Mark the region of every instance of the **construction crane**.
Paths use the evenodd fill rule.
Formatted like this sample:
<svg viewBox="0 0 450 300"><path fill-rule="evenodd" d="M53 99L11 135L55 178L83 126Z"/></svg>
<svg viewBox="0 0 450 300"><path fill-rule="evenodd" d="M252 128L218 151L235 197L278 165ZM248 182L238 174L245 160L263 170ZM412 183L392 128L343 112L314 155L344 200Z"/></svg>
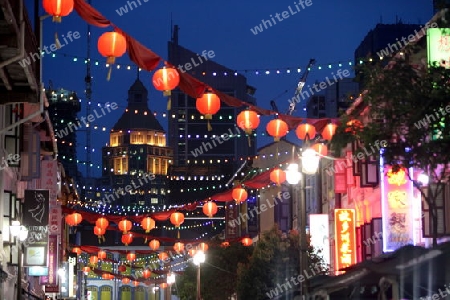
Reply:
<svg viewBox="0 0 450 300"><path fill-rule="evenodd" d="M297 99L301 92L306 82L307 77L309 73L311 66L314 65L315 61L315 59L310 59L310 60L306 68L304 73L300 79L297 87L295 93L294 98ZM288 115L292 115L292 114L295 110L296 104L297 104L301 101L290 101L289 107L286 114Z"/></svg>

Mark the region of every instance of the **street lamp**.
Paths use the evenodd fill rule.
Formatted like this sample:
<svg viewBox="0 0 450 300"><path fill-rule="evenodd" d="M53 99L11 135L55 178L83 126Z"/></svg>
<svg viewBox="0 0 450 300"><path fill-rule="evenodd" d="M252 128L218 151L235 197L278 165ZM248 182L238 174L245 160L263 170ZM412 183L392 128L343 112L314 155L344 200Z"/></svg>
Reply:
<svg viewBox="0 0 450 300"><path fill-rule="evenodd" d="M17 238L18 246L17 244L18 258L18 269L17 276L16 299L19 300L21 299L21 292L22 264L22 247L21 242L23 242L27 239L28 235L28 229L24 226L20 224L20 221L16 220L11 222L13 223L10 226L10 232L12 236Z"/></svg>
<svg viewBox="0 0 450 300"><path fill-rule="evenodd" d="M200 268L201 264L205 262L205 259L206 257L203 251L201 250L197 250L193 258L193 260L194 264L198 266L197 271L197 296L196 300L201 300L201 296L200 287L201 287L200 282Z"/></svg>
<svg viewBox="0 0 450 300"><path fill-rule="evenodd" d="M301 214L299 227L300 235L300 273L307 268L307 254L306 231L306 220L307 216L306 209L306 175L312 175L316 173L319 167L320 157L315 150L311 148L308 148L302 152L301 159L301 171L299 171L299 165L296 163L291 163L286 170L286 179L289 184L296 185L300 182L301 197L300 202L300 208ZM302 281L302 292L303 296L307 296L307 288L306 281ZM297 193L293 196L296 197Z"/></svg>

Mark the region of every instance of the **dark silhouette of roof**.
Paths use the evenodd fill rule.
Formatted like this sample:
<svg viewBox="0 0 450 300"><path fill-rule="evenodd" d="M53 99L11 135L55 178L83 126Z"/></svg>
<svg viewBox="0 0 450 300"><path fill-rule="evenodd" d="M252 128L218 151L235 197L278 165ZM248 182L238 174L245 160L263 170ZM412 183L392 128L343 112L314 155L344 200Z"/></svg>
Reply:
<svg viewBox="0 0 450 300"><path fill-rule="evenodd" d="M148 107L148 91L138 77L128 91L128 103L127 108L112 129L115 131L120 130L152 130L165 132L163 128Z"/></svg>

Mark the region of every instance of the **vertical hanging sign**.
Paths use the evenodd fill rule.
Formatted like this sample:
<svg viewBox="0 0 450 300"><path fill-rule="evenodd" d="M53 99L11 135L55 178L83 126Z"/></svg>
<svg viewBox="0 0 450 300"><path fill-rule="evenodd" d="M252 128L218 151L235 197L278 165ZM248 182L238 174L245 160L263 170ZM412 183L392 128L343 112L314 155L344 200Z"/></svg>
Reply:
<svg viewBox="0 0 450 300"><path fill-rule="evenodd" d="M336 258L335 260L336 272L342 269L350 266L357 263L356 246L356 230L355 209L335 209L335 254Z"/></svg>
<svg viewBox="0 0 450 300"><path fill-rule="evenodd" d="M28 237L24 243L24 267L33 266L47 266L48 233L49 215L49 190L25 190L25 198L23 212L23 224L28 230Z"/></svg>
<svg viewBox="0 0 450 300"><path fill-rule="evenodd" d="M382 196L383 250L386 252L394 251L403 246L410 244L414 244L413 211L413 187L412 182L408 177L405 169L401 169L395 174L390 166L385 166L383 172L386 174L381 174L382 182Z"/></svg>

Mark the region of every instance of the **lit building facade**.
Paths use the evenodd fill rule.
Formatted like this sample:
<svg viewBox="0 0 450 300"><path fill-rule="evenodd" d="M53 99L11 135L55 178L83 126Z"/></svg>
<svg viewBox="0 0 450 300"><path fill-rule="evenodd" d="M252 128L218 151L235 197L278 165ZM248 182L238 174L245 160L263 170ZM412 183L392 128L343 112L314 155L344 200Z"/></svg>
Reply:
<svg viewBox="0 0 450 300"><path fill-rule="evenodd" d="M148 91L138 78L128 91L128 105L124 112L111 130L109 145L102 148L103 169L102 186L114 187L114 190L106 191L104 197L110 204L113 200L122 205L149 206L156 206L165 204L166 188L166 177L169 166L172 162L172 150L166 146L166 134L163 128L148 107ZM127 186L133 186L131 190L125 192ZM124 191L116 194L120 188Z"/></svg>

